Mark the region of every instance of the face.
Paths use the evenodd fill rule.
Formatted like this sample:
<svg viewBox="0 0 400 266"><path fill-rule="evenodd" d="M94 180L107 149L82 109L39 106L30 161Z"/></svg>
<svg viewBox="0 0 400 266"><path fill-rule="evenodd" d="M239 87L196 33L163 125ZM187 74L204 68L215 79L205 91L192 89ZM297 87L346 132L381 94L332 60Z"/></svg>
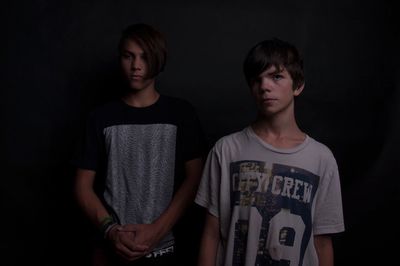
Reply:
<svg viewBox="0 0 400 266"><path fill-rule="evenodd" d="M260 74L252 84L251 90L254 98L255 98L259 113L264 116L270 117L279 113L285 112L293 108L294 104L294 97L300 94L304 86L302 86L294 90L293 87L293 81L288 71L284 68L279 70L274 66L272 66Z"/></svg>
<svg viewBox="0 0 400 266"><path fill-rule="evenodd" d="M154 78L147 78L148 65L146 55L141 47L134 41L130 39L126 40L121 48L121 54L120 61L123 74L130 88L135 91L140 91L146 89L154 89Z"/></svg>

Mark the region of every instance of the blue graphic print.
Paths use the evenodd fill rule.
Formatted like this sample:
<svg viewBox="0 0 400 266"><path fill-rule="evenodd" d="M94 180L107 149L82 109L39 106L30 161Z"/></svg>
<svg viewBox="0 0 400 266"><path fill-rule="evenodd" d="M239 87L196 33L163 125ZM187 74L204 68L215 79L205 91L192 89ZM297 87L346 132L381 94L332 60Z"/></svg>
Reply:
<svg viewBox="0 0 400 266"><path fill-rule="evenodd" d="M231 211L236 213L237 220L234 225L235 235L232 265L245 265L248 241L256 238L258 247L255 260L255 265L302 265L303 258L312 232L311 208L319 182L319 176L300 168L279 164L273 164L270 168L266 167L266 163L258 161L240 161L231 163L230 170L232 182ZM257 235L250 235L254 234L252 226L258 225Z"/></svg>

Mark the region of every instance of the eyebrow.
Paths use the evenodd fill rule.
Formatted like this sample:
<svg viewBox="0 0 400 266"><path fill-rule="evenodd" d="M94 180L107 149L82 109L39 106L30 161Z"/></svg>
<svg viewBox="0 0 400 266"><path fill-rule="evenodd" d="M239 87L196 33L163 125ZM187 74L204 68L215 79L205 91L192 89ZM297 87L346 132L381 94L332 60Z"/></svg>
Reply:
<svg viewBox="0 0 400 266"><path fill-rule="evenodd" d="M272 66L268 69L271 69L273 67L275 68L274 71L269 71L267 68L266 73L268 75L273 75L281 73L285 71L285 67L283 67L283 66L278 69L274 66Z"/></svg>
<svg viewBox="0 0 400 266"><path fill-rule="evenodd" d="M127 53L133 56L136 56L136 54L131 51L130 51L126 49L122 49L121 53ZM143 52L138 54L139 55L145 55L145 54L144 50Z"/></svg>

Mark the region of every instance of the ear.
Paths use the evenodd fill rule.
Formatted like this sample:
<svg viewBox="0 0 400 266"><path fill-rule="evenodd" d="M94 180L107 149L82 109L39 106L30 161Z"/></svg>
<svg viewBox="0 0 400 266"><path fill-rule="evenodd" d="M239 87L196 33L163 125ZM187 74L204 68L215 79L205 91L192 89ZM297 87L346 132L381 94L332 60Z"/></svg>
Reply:
<svg viewBox="0 0 400 266"><path fill-rule="evenodd" d="M294 91L294 96L296 96L300 95L304 88L305 84L304 82L303 84L296 89Z"/></svg>

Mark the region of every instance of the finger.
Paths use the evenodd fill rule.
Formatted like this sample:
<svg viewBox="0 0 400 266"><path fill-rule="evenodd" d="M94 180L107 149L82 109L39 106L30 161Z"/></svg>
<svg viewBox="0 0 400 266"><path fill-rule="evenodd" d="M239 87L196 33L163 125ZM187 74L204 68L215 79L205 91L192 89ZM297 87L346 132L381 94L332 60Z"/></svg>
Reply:
<svg viewBox="0 0 400 266"><path fill-rule="evenodd" d="M134 250L132 251L143 252L147 252L149 250L149 246L148 245L140 244L135 244L134 246Z"/></svg>
<svg viewBox="0 0 400 266"><path fill-rule="evenodd" d="M135 224L126 224L122 226L121 226L120 230L123 231L136 231L137 227Z"/></svg>
<svg viewBox="0 0 400 266"><path fill-rule="evenodd" d="M139 252L133 252L133 254L129 259L130 261L138 259L145 256L146 254L147 253Z"/></svg>
<svg viewBox="0 0 400 266"><path fill-rule="evenodd" d="M119 232L120 240L122 242L127 246L129 247L133 247L136 244L137 236L135 232L127 231L121 231L123 232Z"/></svg>
<svg viewBox="0 0 400 266"><path fill-rule="evenodd" d="M131 258L124 253L118 250L115 251L118 256L125 261L129 261L130 259Z"/></svg>
<svg viewBox="0 0 400 266"><path fill-rule="evenodd" d="M119 242L132 252L144 252L148 251L149 247L148 245L137 243L134 240L130 235L124 235L126 236L121 236Z"/></svg>
<svg viewBox="0 0 400 266"><path fill-rule="evenodd" d="M133 261L138 259L144 256L146 254L142 254L136 253L131 255L133 256L129 256L122 252L118 251L116 251L117 255L121 258L126 261Z"/></svg>
<svg viewBox="0 0 400 266"><path fill-rule="evenodd" d="M128 249L123 247L118 247L120 248L116 250L116 252L119 256L128 261L132 261L140 258L146 255L146 253L144 252L133 252Z"/></svg>
<svg viewBox="0 0 400 266"><path fill-rule="evenodd" d="M133 239L136 235L135 231L120 231L122 230L118 231L118 232L122 238L123 237L130 239Z"/></svg>
<svg viewBox="0 0 400 266"><path fill-rule="evenodd" d="M146 252L144 251L135 250L131 250L129 247L125 246L121 243L120 243L115 246L117 253L119 253L123 257L128 260L142 256L146 254Z"/></svg>
<svg viewBox="0 0 400 266"><path fill-rule="evenodd" d="M118 229L119 232L129 232L133 233L137 231L133 230L130 230Z"/></svg>
<svg viewBox="0 0 400 266"><path fill-rule="evenodd" d="M135 234L122 232L120 233L119 242L122 244L126 247L133 251L134 251L135 242L134 241L134 235Z"/></svg>
<svg viewBox="0 0 400 266"><path fill-rule="evenodd" d="M131 243L126 243L122 242L120 243L124 245L125 249L126 248L131 252L137 252L144 253L148 251L149 250L149 246L148 245Z"/></svg>

